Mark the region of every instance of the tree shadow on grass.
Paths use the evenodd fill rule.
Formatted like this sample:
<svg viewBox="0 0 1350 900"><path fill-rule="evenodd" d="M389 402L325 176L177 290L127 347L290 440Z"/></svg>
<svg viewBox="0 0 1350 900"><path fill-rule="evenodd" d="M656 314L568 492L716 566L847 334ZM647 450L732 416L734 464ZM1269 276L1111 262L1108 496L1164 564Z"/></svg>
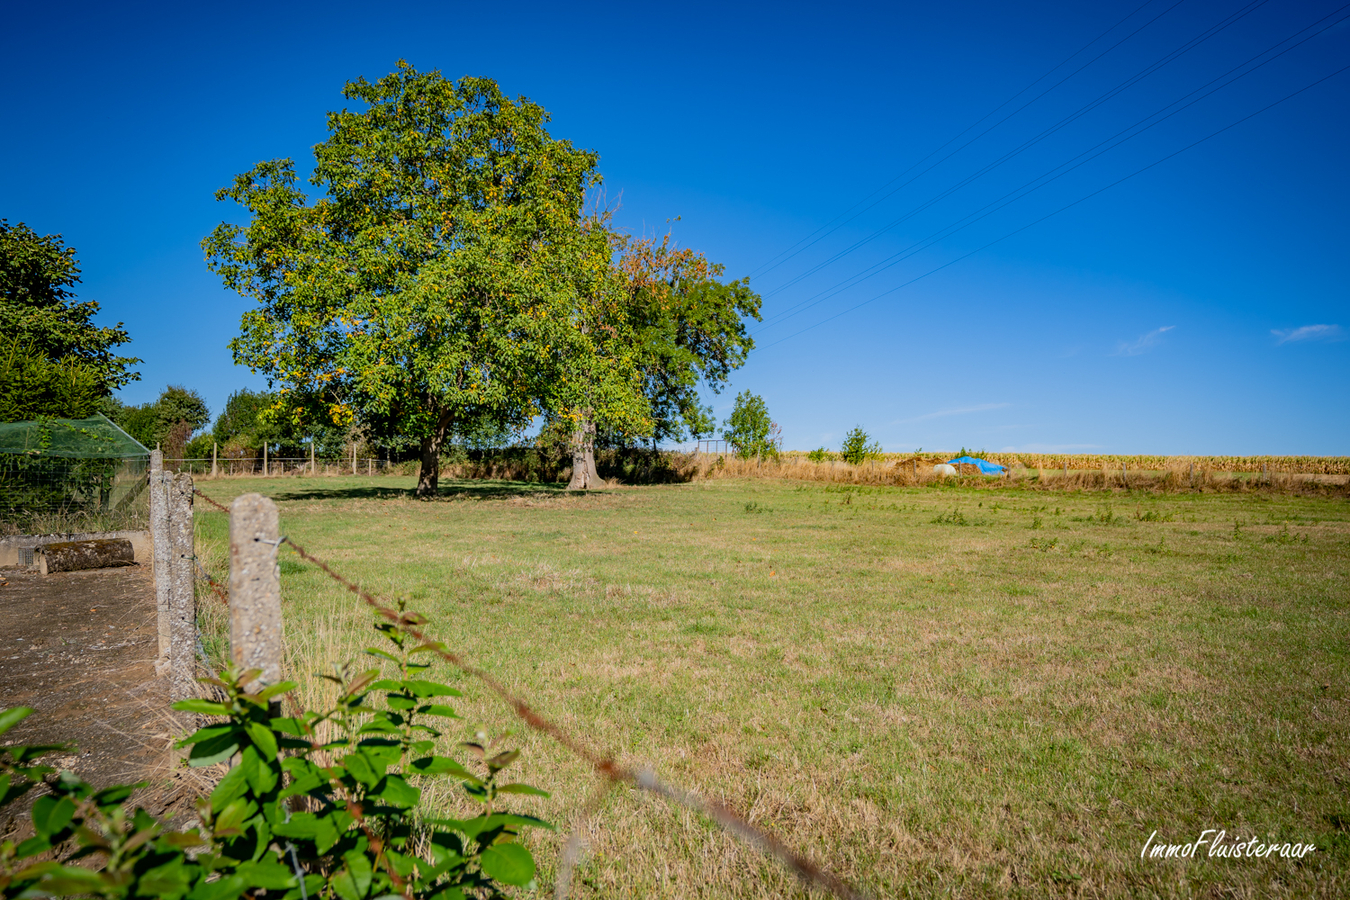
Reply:
<svg viewBox="0 0 1350 900"><path fill-rule="evenodd" d="M515 481L442 479L436 497L428 502L507 500L521 498L550 499L567 495L563 484ZM274 499L281 502L363 500L416 500L415 488L377 485L342 485L322 486L307 484L302 487L276 490L269 495Z"/></svg>

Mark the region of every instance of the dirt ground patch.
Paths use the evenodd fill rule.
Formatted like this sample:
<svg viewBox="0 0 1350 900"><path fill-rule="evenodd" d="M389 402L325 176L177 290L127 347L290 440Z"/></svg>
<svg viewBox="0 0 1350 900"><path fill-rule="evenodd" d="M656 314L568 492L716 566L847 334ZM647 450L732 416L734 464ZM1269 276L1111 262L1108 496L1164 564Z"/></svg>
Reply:
<svg viewBox="0 0 1350 900"><path fill-rule="evenodd" d="M183 728L169 713L168 679L155 677L154 662L158 650L154 590L150 571L138 565L121 568L42 575L26 570L0 570L0 707L29 706L36 712L3 736L3 744L76 743L76 750L47 758L48 763L74 772L98 788L117 783L149 782L139 801L157 814L170 804L177 793L176 758L170 745ZM18 810L5 810L5 819L12 819ZM14 822L3 822L0 831L9 831Z"/></svg>

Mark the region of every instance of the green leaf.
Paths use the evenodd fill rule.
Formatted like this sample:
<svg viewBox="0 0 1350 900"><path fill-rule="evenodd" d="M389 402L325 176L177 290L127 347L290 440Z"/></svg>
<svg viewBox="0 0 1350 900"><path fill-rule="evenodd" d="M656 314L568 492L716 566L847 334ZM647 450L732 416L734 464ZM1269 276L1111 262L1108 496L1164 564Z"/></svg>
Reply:
<svg viewBox="0 0 1350 900"><path fill-rule="evenodd" d="M401 664L401 660L387 652L376 648L365 648L365 653L387 660L397 665ZM383 689L377 684L374 689Z"/></svg>
<svg viewBox="0 0 1350 900"><path fill-rule="evenodd" d="M212 792L210 796L211 808L217 814L236 798L242 796L248 788L248 781L247 776L242 766L235 766L229 770Z"/></svg>
<svg viewBox="0 0 1350 900"><path fill-rule="evenodd" d="M191 698L173 703L171 708L175 710L213 716L228 716L232 712L230 707L220 703L197 698Z"/></svg>
<svg viewBox="0 0 1350 900"><path fill-rule="evenodd" d="M15 851L17 857L21 859L36 855L51 849L52 845L50 841L45 837L40 835L36 835L19 843Z"/></svg>
<svg viewBox="0 0 1350 900"><path fill-rule="evenodd" d="M297 683L292 681L285 681L268 686L256 694L256 698L261 701L266 701L275 696L289 692L293 690L297 687Z"/></svg>
<svg viewBox="0 0 1350 900"><path fill-rule="evenodd" d="M447 685L441 683L423 680L409 679L403 683L409 692L418 697L447 696L462 696L461 692Z"/></svg>
<svg viewBox="0 0 1350 900"><path fill-rule="evenodd" d="M237 875L230 875L213 882L199 882L188 896L188 900L234 900L244 894L248 889L247 882L241 877Z"/></svg>
<svg viewBox="0 0 1350 900"><path fill-rule="evenodd" d="M108 876L74 866L60 866L53 869L41 880L42 893L56 896L93 893L100 896L110 886Z"/></svg>
<svg viewBox="0 0 1350 900"><path fill-rule="evenodd" d="M250 722L244 727L247 734L257 748L260 755L264 760L274 760L278 753L277 741L272 731L268 728L256 722Z"/></svg>
<svg viewBox="0 0 1350 900"><path fill-rule="evenodd" d="M72 821L76 811L75 803L68 797L57 798L50 794L38 798L33 804L31 816L35 831L44 838L50 838L65 829Z"/></svg>
<svg viewBox="0 0 1350 900"><path fill-rule="evenodd" d="M241 825L251 814L253 806L246 797L238 797L229 804L217 815L213 824L215 834L218 836L239 830Z"/></svg>
<svg viewBox="0 0 1350 900"><path fill-rule="evenodd" d="M256 795L263 795L272 789L276 784L277 774L270 763L263 760L255 746L248 746L243 749L237 767L243 770L250 786Z"/></svg>
<svg viewBox="0 0 1350 900"><path fill-rule="evenodd" d="M363 852L356 850L345 853L343 858L346 864L342 869L333 876L330 882L335 892L344 900L362 900L368 892L372 878L372 870L369 860Z"/></svg>
<svg viewBox="0 0 1350 900"><path fill-rule="evenodd" d="M420 790L412 786L400 776L392 774L384 777L370 793L393 805L408 808L416 805L420 798L421 794Z"/></svg>
<svg viewBox="0 0 1350 900"><path fill-rule="evenodd" d="M543 797L550 797L549 793L543 790L521 783L513 783L497 787L497 793L529 795Z"/></svg>
<svg viewBox="0 0 1350 900"><path fill-rule="evenodd" d="M100 807L118 806L126 801L139 788L145 786L146 782L140 782L135 784L121 785L114 785L94 793L90 799Z"/></svg>
<svg viewBox="0 0 1350 900"><path fill-rule="evenodd" d="M385 766L382 762L378 766L365 754L359 751L343 757L341 761L349 773L360 782L369 787L375 786L383 775Z"/></svg>
<svg viewBox="0 0 1350 900"><path fill-rule="evenodd" d="M298 886L298 881L291 869L273 860L264 858L260 860L245 862L236 869L237 874L244 878L250 887L263 888L271 890L284 890Z"/></svg>
<svg viewBox="0 0 1350 900"><path fill-rule="evenodd" d="M199 740L192 745L188 760L190 766L197 767L210 765L227 760L238 751L238 739L234 728L230 727L226 732L214 736Z"/></svg>
<svg viewBox="0 0 1350 900"><path fill-rule="evenodd" d="M499 882L518 886L528 884L534 877L536 869L534 861L528 850L519 844L506 843L495 845L484 850L480 858L480 865L484 873Z"/></svg>
<svg viewBox="0 0 1350 900"><path fill-rule="evenodd" d="M231 723L224 723L202 727L191 735L183 739L176 744L177 747L183 747L228 735L235 731L235 725Z"/></svg>
<svg viewBox="0 0 1350 900"><path fill-rule="evenodd" d="M418 708L417 712L420 714L445 717L454 718L459 718L454 709L448 706L437 704L427 704Z"/></svg>
<svg viewBox="0 0 1350 900"><path fill-rule="evenodd" d="M411 764L412 768L421 774L432 775L450 774L467 781L482 784L480 780L456 761L445 757L434 756L414 760Z"/></svg>
<svg viewBox="0 0 1350 900"><path fill-rule="evenodd" d="M33 708L23 707L14 707L0 711L0 734L5 733L16 724L34 712Z"/></svg>

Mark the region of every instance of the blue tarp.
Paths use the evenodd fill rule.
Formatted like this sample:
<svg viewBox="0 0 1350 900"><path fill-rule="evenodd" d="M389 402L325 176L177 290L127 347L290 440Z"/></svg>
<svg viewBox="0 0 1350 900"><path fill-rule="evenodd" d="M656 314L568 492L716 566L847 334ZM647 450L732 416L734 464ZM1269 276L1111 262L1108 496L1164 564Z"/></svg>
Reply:
<svg viewBox="0 0 1350 900"><path fill-rule="evenodd" d="M991 475L995 475L1002 474L1006 469L1004 466L968 456L962 456L948 461L949 465L964 464L972 464L977 466L982 474Z"/></svg>

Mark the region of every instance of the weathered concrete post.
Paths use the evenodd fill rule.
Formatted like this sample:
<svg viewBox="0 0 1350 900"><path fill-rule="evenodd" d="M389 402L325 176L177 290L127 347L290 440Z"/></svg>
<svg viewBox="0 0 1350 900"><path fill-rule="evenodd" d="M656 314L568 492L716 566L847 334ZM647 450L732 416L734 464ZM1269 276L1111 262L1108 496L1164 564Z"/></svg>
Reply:
<svg viewBox="0 0 1350 900"><path fill-rule="evenodd" d="M153 570L156 601L158 647L155 668L158 677L168 674L170 640L169 594L171 577L169 561L171 554L165 486L161 451L155 450L150 454L149 495L149 512L153 554Z"/></svg>
<svg viewBox="0 0 1350 900"><path fill-rule="evenodd" d="M218 443L213 441L212 460L211 477L214 478L218 476Z"/></svg>
<svg viewBox="0 0 1350 900"><path fill-rule="evenodd" d="M194 587L193 483L190 475L165 476L171 549L169 606L170 616L170 693L173 701L197 696L195 675L197 639Z"/></svg>
<svg viewBox="0 0 1350 900"><path fill-rule="evenodd" d="M251 692L282 680L282 629L278 559L279 539L277 506L268 498L256 493L239 496L231 503L229 532L230 548L230 573L231 659L242 670L261 669L260 677L246 688Z"/></svg>
<svg viewBox="0 0 1350 900"><path fill-rule="evenodd" d="M263 451L263 475L267 477L270 473L269 471L268 454L268 445L264 442Z"/></svg>

